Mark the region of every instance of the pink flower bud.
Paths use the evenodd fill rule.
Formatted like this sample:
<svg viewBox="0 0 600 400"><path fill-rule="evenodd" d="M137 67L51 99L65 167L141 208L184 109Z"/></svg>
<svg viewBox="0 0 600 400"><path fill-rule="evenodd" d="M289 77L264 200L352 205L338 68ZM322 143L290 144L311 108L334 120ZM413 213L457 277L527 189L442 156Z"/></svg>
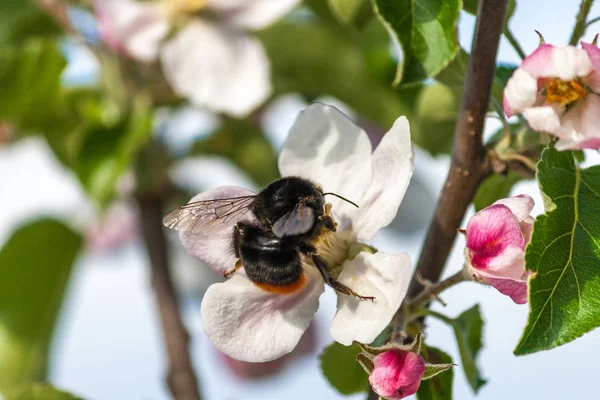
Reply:
<svg viewBox="0 0 600 400"><path fill-rule="evenodd" d="M421 380L425 372L425 363L423 358L416 353L403 351L396 349L391 349L378 355L373 359L374 369L369 377L369 381L374 391L379 395L388 399L401 399L416 393L420 385Z"/></svg>
<svg viewBox="0 0 600 400"><path fill-rule="evenodd" d="M517 304L527 303L527 280L530 273L525 270L525 248L530 240L532 225L535 219L529 215L534 205L533 199L525 194L514 197L502 199L475 214L468 222L466 232L467 237L466 252L466 266L470 275L476 280L484 282L494 287L502 293L510 297Z"/></svg>

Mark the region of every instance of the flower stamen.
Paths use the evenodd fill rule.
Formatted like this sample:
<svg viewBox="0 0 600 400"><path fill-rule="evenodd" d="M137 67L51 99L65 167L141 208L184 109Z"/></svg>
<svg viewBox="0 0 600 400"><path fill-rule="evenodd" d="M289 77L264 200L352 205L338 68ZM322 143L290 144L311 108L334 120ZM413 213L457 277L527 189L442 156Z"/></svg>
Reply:
<svg viewBox="0 0 600 400"><path fill-rule="evenodd" d="M550 79L546 86L547 91L545 103L558 103L564 106L587 96L587 92L585 88L578 80L564 81L558 78Z"/></svg>
<svg viewBox="0 0 600 400"><path fill-rule="evenodd" d="M205 7L207 0L169 0L168 5L169 10L171 15L184 14L184 13L188 14L192 14L200 10Z"/></svg>

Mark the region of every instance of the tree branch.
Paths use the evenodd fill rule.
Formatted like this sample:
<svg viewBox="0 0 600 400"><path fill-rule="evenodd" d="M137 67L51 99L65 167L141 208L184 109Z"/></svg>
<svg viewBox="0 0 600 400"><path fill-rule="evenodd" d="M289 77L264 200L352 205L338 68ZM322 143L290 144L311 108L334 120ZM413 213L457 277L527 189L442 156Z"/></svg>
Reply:
<svg viewBox="0 0 600 400"><path fill-rule="evenodd" d="M575 25L571 36L569 42L570 45L576 45L580 38L584 35L588 25L587 20L590 10L594 0L582 0L580 6L579 12L578 12Z"/></svg>
<svg viewBox="0 0 600 400"><path fill-rule="evenodd" d="M458 122L456 127L454 145L450 170L422 249L416 272L424 279L434 282L439 280L462 220L480 185L493 171L482 141L483 128L487 110L490 100L490 94L496 66L496 58L500 37L503 32L508 0L480 0L472 50L469 62ZM423 287L413 276L407 296L410 300L422 292ZM401 307L394 318L393 325L396 330L403 326L403 307ZM397 337L398 332L394 332L393 337Z"/></svg>
<svg viewBox="0 0 600 400"><path fill-rule="evenodd" d="M137 197L141 215L144 240L150 262L151 272L151 279L160 315L169 363L168 371L166 380L171 393L175 400L197 400L201 398L191 359L188 351L189 343L189 335L181 319L169 269L166 242L162 225L163 209L162 199L158 196L144 194Z"/></svg>

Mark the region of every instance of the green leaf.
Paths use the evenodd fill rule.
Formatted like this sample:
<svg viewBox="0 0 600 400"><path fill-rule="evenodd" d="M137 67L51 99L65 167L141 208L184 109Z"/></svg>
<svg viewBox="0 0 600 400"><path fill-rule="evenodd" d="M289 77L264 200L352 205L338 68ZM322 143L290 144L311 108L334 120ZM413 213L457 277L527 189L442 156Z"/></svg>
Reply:
<svg viewBox="0 0 600 400"><path fill-rule="evenodd" d="M377 75L370 73L365 54L359 45L334 32L325 24L318 21L307 23L291 23L282 21L258 33L269 57L274 88L277 94L295 92L301 93L310 99L325 95L334 96L355 109L360 115L385 127L390 127L400 115L410 115L417 92L413 89L394 91L387 82L379 79Z"/></svg>
<svg viewBox="0 0 600 400"><path fill-rule="evenodd" d="M545 201L546 214L538 217L534 225L532 239L526 251L526 267L535 274L529 284L529 297L530 311L527 325L515 350L515 354L522 355L553 348L571 341L600 325L600 213L600 165L581 170L577 165L571 152L560 152L550 146L542 154L542 159L538 164L537 179Z"/></svg>
<svg viewBox="0 0 600 400"><path fill-rule="evenodd" d="M52 110L60 89L60 78L66 62L55 41L43 40L31 40L19 46L0 46L0 82L2 82L2 94L0 98L0 119L5 119L14 122L32 125L45 119Z"/></svg>
<svg viewBox="0 0 600 400"><path fill-rule="evenodd" d="M426 363L425 366L426 367L424 375L423 374L422 380L427 380L432 378L443 372L447 371L455 365L450 363L444 364L434 364Z"/></svg>
<svg viewBox="0 0 600 400"><path fill-rule="evenodd" d="M388 30L402 46L403 58L398 68L394 84L414 84L435 76L454 59L460 49L457 31L457 26L460 7L460 0L373 0L374 10Z"/></svg>
<svg viewBox="0 0 600 400"><path fill-rule="evenodd" d="M462 92L464 87L464 83L467 73L469 57L469 54L461 48L455 58L446 66L445 66L435 78L438 82L442 83L460 95Z"/></svg>
<svg viewBox="0 0 600 400"><path fill-rule="evenodd" d="M320 357L320 364L322 372L330 384L341 393L346 395L368 391L370 387L368 380L368 376L361 365L356 361L356 357L362 351L358 345L344 346L336 342L324 349Z"/></svg>
<svg viewBox="0 0 600 400"><path fill-rule="evenodd" d="M417 398L420 400L448 400L452 399L453 373L453 369L449 369L447 372L436 375L430 379L421 382L420 386L417 392ZM421 354L427 363L434 364L452 364L452 359L448 354L434 347L424 345Z"/></svg>
<svg viewBox="0 0 600 400"><path fill-rule="evenodd" d="M0 316L0 391L11 390L22 384L45 378L48 359L48 353L53 330L75 258L81 246L80 236L59 222L52 220L41 220L29 224L16 231L0 251L0 302L2 306Z"/></svg>
<svg viewBox="0 0 600 400"><path fill-rule="evenodd" d="M61 30L54 20L32 0L2 0L0 3L0 44L10 42L14 44L18 44L27 39L34 37L46 37L59 34Z"/></svg>
<svg viewBox="0 0 600 400"><path fill-rule="evenodd" d="M6 400L82 400L81 398L55 388L47 384L34 384L23 389L16 391L10 393L3 398Z"/></svg>
<svg viewBox="0 0 600 400"><path fill-rule="evenodd" d="M450 153L453 144L454 134L460 103L460 99L453 90L444 85L434 83L423 88L418 98L415 112L415 116L411 122L419 128L414 130L411 135L413 142L429 152L430 154L435 155L443 153Z"/></svg>
<svg viewBox="0 0 600 400"><path fill-rule="evenodd" d="M464 87L464 82L467 74L469 54L461 48L456 57L437 75L435 79L449 87L455 92L459 102L461 98ZM503 100L503 91L507 81L518 66L511 64L504 63L497 65L492 86L492 99L502 105ZM495 111L492 106L489 110Z"/></svg>
<svg viewBox="0 0 600 400"><path fill-rule="evenodd" d="M478 211L490 205L500 199L508 197L512 188L515 184L523 179L523 178L513 171L509 171L507 175L495 174L485 180L478 190L474 201L475 211Z"/></svg>
<svg viewBox="0 0 600 400"><path fill-rule="evenodd" d="M454 319L453 327L457 341L462 366L467 380L476 394L486 382L480 375L476 360L478 354L482 346L482 335L483 321L480 314L479 305L476 305L467 310Z"/></svg>
<svg viewBox="0 0 600 400"><path fill-rule="evenodd" d="M101 206L106 206L114 196L118 179L123 173L133 166L137 153L152 137L152 111L149 104L143 99L138 99L131 113L115 123L93 125L89 127L78 151L74 168L79 178L93 199Z"/></svg>
<svg viewBox="0 0 600 400"><path fill-rule="evenodd" d="M334 16L342 23L362 25L372 16L371 6L369 0L326 0Z"/></svg>

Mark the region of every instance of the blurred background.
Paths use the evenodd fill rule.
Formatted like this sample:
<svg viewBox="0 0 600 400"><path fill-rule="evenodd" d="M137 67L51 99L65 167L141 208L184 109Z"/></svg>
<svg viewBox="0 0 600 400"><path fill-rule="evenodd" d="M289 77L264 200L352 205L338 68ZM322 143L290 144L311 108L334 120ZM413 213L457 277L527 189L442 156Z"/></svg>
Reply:
<svg viewBox="0 0 600 400"><path fill-rule="evenodd" d="M172 1L166 11L149 2L107 1L2 0L0 7L0 245L0 375L0 392L33 380L43 380L86 399L169 399L164 379L166 357L141 228L138 201L146 196L159 196L167 209L184 203L195 193L220 185L236 185L256 189L277 178L276 156L297 114L313 100L336 105L366 129L375 145L398 115L408 115L417 147L415 176L395 222L376 236L374 245L385 252L409 252L414 264L449 165L448 151L460 98L434 81L399 91L391 87L399 54L365 2L321 1L283 1L279 11L212 10L202 1ZM319 352L332 341L327 330L335 312L335 294L327 287L314 322L295 352L275 362L251 366L228 358L214 349L203 333L199 305L206 287L221 279L186 253L171 231L167 237L171 267L183 317L191 336L191 353L205 399L363 399L365 394L343 396L331 388L319 370ZM527 306L519 306L494 290L470 283L445 292L445 312L452 316L479 302L486 322L480 364L487 382L477 397L481 399L561 399L575 394L582 399L598 397L594 355L600 348L599 331L554 350L519 358L511 354L527 318ZM537 28L549 44L566 45L579 2L554 0L541 3L522 1L517 4L509 26L527 54L538 46ZM428 321L427 342L459 359L451 330L436 321ZM459 27L460 45L469 52L476 17L461 12ZM522 178L510 193L529 193L536 201L536 215L544 211L536 182ZM459 368L455 369L454 396L458 399L475 398ZM521 59L503 37L498 61L517 65ZM461 269L463 240L458 238L445 275ZM502 127L498 120L487 119L488 136ZM593 164L600 160L597 153L590 152L585 162ZM596 31L592 25L584 39L591 41ZM595 5L590 16L600 16L600 5Z"/></svg>

